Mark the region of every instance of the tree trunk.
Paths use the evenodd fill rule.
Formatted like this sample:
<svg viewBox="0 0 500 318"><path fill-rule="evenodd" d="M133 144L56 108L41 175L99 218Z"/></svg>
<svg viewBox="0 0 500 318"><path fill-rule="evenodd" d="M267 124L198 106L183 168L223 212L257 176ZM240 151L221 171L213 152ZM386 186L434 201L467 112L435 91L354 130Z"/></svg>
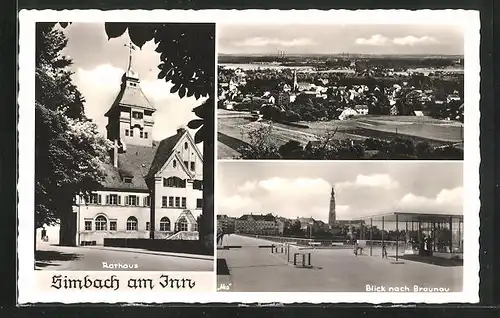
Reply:
<svg viewBox="0 0 500 318"><path fill-rule="evenodd" d="M73 201L71 197L67 200L66 208L60 217L59 245L64 246L76 246L76 223L77 221L75 213L73 213L72 206Z"/></svg>

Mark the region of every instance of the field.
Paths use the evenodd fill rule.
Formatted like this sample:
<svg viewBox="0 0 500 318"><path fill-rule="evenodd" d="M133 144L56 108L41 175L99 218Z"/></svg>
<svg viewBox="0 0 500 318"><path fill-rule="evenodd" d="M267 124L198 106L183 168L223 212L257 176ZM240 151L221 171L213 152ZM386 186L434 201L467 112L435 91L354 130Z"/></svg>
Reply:
<svg viewBox="0 0 500 318"><path fill-rule="evenodd" d="M342 121L338 120L319 122L300 122L310 128L299 128L273 122L272 137L278 146L290 140L300 141L304 145L329 131L337 130L334 138L339 140L348 138L362 140L370 137L384 139L390 139L400 135L415 141L427 141L434 146L439 146L449 144L459 144L463 142L463 128L460 123L440 120L427 117L405 116L390 116L366 115ZM267 121L259 122L254 122L248 112L242 112L223 110L219 109L217 121L218 125L218 159L230 159L239 155L237 149L242 145L249 143L248 132L271 123Z"/></svg>

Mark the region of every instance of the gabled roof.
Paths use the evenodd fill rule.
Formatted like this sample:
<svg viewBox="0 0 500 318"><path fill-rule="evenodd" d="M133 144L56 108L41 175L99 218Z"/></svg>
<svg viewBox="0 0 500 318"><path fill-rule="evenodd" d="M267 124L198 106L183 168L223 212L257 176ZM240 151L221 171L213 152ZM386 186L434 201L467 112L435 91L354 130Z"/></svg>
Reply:
<svg viewBox="0 0 500 318"><path fill-rule="evenodd" d="M173 152L176 145L186 132L187 131L178 130L176 134L166 138L161 141L157 149L156 154L153 161L147 174L148 177L152 177L155 174L162 168L165 163L171 156Z"/></svg>
<svg viewBox="0 0 500 318"><path fill-rule="evenodd" d="M134 145L127 145L127 151L123 153L118 153L118 167L115 167L111 164L103 164L106 171L105 179L102 183L103 187L110 189L137 190L148 190L148 188L144 178L147 173L155 155L158 144L158 142L153 142L153 147L140 146ZM123 179L125 177L131 177L131 183L125 183Z"/></svg>
<svg viewBox="0 0 500 318"><path fill-rule="evenodd" d="M108 116L116 108L120 106L132 106L140 108L145 110L154 111L156 110L152 103L146 97L140 86L140 82L138 78L130 77L125 74L122 77L122 81L120 91L117 96L111 107L105 115ZM129 82L134 84L136 86L127 85Z"/></svg>
<svg viewBox="0 0 500 318"><path fill-rule="evenodd" d="M184 210L183 210L176 221L177 224L181 218L185 217L188 224L196 224L197 222L190 210L186 210L188 209Z"/></svg>
<svg viewBox="0 0 500 318"><path fill-rule="evenodd" d="M203 157L190 134L186 129L180 127L175 135L169 137L161 141L150 169L147 175L147 179L153 176L160 171L165 164L171 157L176 147L181 139L182 139L185 135L194 147L195 152L197 153L201 160L203 160ZM189 169L190 168L185 166L180 157L178 157L179 163L184 169L188 175L192 175Z"/></svg>

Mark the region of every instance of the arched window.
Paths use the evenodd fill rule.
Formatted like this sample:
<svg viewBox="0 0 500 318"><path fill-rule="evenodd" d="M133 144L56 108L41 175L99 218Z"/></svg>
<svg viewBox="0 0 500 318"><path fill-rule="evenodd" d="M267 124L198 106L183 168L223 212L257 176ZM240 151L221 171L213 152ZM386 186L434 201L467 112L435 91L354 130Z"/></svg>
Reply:
<svg viewBox="0 0 500 318"><path fill-rule="evenodd" d="M136 218L132 216L127 219L127 231L137 231L137 225L138 223L137 218Z"/></svg>
<svg viewBox="0 0 500 318"><path fill-rule="evenodd" d="M185 142L184 145L184 149L188 149L188 142Z"/></svg>
<svg viewBox="0 0 500 318"><path fill-rule="evenodd" d="M186 181L177 177L170 177L168 178L164 178L164 182L163 183L164 187L184 188L186 187Z"/></svg>
<svg viewBox="0 0 500 318"><path fill-rule="evenodd" d="M168 217L162 217L160 221L160 231L170 231L170 221Z"/></svg>
<svg viewBox="0 0 500 318"><path fill-rule="evenodd" d="M107 218L101 215L97 217L96 216L95 223L96 231L106 231L107 229Z"/></svg>
<svg viewBox="0 0 500 318"><path fill-rule="evenodd" d="M176 160L173 160L173 166L175 169L176 165Z"/></svg>
<svg viewBox="0 0 500 318"><path fill-rule="evenodd" d="M185 217L182 217L182 218L178 220L177 226L177 230L180 231L187 231L188 229L188 223Z"/></svg>

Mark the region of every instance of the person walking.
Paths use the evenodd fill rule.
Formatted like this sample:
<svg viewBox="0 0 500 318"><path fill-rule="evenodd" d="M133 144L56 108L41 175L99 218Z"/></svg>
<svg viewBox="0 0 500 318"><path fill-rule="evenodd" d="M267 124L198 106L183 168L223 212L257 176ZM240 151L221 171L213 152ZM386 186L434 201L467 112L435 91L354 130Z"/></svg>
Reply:
<svg viewBox="0 0 500 318"><path fill-rule="evenodd" d="M386 259L388 258L387 249L385 244L383 244L382 247L382 258L386 258Z"/></svg>

